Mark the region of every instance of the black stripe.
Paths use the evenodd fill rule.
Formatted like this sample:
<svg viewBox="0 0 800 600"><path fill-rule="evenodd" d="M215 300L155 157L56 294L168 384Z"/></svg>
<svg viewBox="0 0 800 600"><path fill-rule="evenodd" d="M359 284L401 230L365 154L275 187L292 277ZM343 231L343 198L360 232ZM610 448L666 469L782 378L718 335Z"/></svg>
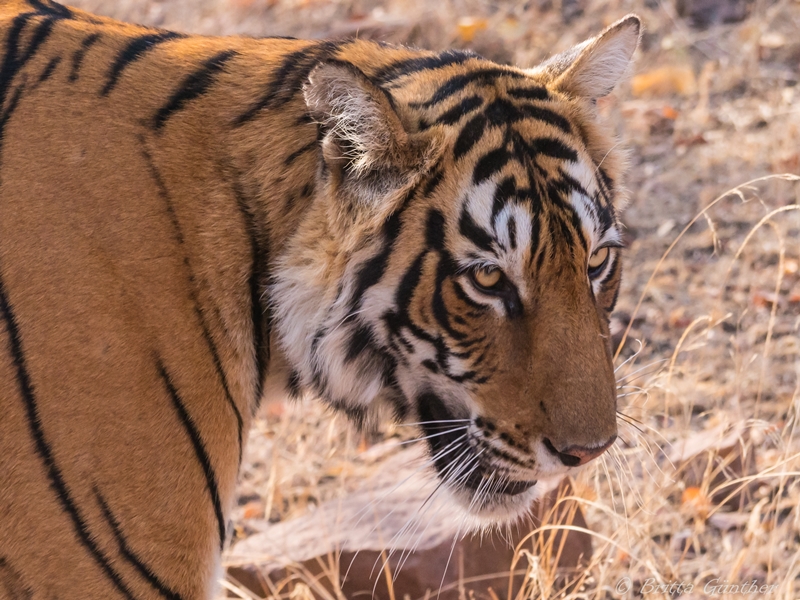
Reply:
<svg viewBox="0 0 800 600"><path fill-rule="evenodd" d="M218 53L205 61L199 69L187 76L170 98L157 112L154 116L152 126L156 130L160 130L171 116L184 108L186 104L205 94L215 81L217 77L223 70L226 63L238 54L235 50L227 50Z"/></svg>
<svg viewBox="0 0 800 600"><path fill-rule="evenodd" d="M455 106L445 112L436 119L436 123L448 125L452 125L458 122L463 116L479 107L483 104L483 99L479 96L474 95L465 98Z"/></svg>
<svg viewBox="0 0 800 600"><path fill-rule="evenodd" d="M243 422L241 414L231 395L223 368L218 353L199 303L197 292L197 285L188 255L184 252L183 261L189 282L189 294L205 340L213 361L216 372L220 380L226 399L236 418L239 459L239 463L241 463L243 448ZM142 156L158 190L159 195L164 202L172 225L176 241L182 250L184 247L184 237L170 196L162 177L145 145L144 140L140 137Z"/></svg>
<svg viewBox="0 0 800 600"><path fill-rule="evenodd" d="M473 308L481 311L485 311L487 307L486 306L475 301L467 294L461 285L457 280L452 280L452 286L455 293L456 297L469 306Z"/></svg>
<svg viewBox="0 0 800 600"><path fill-rule="evenodd" d="M291 371L287 379L287 393L291 399L295 399L296 400L302 398L302 391L300 378L300 374L296 371Z"/></svg>
<svg viewBox="0 0 800 600"><path fill-rule="evenodd" d="M484 112L490 124L495 127L499 127L518 122L523 118L521 111L515 105L505 98L497 98L488 105Z"/></svg>
<svg viewBox="0 0 800 600"><path fill-rule="evenodd" d="M426 243L429 248L441 251L444 249L445 237L445 218L439 210L431 209L428 214L426 225Z"/></svg>
<svg viewBox="0 0 800 600"><path fill-rule="evenodd" d="M26 363L19 327L1 277L0 279L0 314L5 322L10 344L10 352L20 395L24 403L29 431L35 445L36 452L43 463L50 486L62 508L69 518L80 542L87 550L99 567L122 595L130 600L134 600L134 595L122 580L121 576L112 568L109 560L96 543L88 525L81 515L61 472L57 465L50 445L46 440L35 392Z"/></svg>
<svg viewBox="0 0 800 600"><path fill-rule="evenodd" d="M0 590L4 590L12 594L11 600L33 600L34 596L34 592L23 578L21 573L12 566L9 559L0 555Z"/></svg>
<svg viewBox="0 0 800 600"><path fill-rule="evenodd" d="M431 359L426 359L421 362L421 366L422 366L430 371L435 374L439 374L439 368L436 362Z"/></svg>
<svg viewBox="0 0 800 600"><path fill-rule="evenodd" d="M424 102L414 102L409 105L415 108L429 108L456 94L468 85L472 83L476 83L480 85L488 85L492 84L500 77L507 77L515 79L524 79L526 75L502 68L484 68L457 75L449 79L441 85L430 99Z"/></svg>
<svg viewBox="0 0 800 600"><path fill-rule="evenodd" d="M319 142L316 140L308 143L296 150L286 157L284 164L289 167L297 158L306 153L312 150L318 146Z"/></svg>
<svg viewBox="0 0 800 600"><path fill-rule="evenodd" d="M576 233L570 225L572 221L572 215L568 213L555 212L553 216L561 232L561 240L564 244L572 258L575 259L575 239Z"/></svg>
<svg viewBox="0 0 800 600"><path fill-rule="evenodd" d="M577 152L559 140L554 138L536 138L530 142L528 146L529 150L534 156L539 154L562 160L568 160L573 162L577 162L578 158Z"/></svg>
<svg viewBox="0 0 800 600"><path fill-rule="evenodd" d="M174 407L185 430L191 441L196 457L201 465L213 506L214 512L217 520L220 540L220 549L224 548L225 538L225 525L216 477L207 452L194 422L188 413L165 368L159 358L156 365L159 374L166 388Z"/></svg>
<svg viewBox="0 0 800 600"><path fill-rule="evenodd" d="M73 16L72 12L66 7L52 1L32 0L28 0L28 4L40 14L42 14L61 19L71 19Z"/></svg>
<svg viewBox="0 0 800 600"><path fill-rule="evenodd" d="M173 40L184 38L184 35L174 32L158 32L160 33L147 34L137 38L132 39L122 51L117 56L108 73L106 83L101 92L101 96L107 96L116 86L124 70L133 63L139 60L143 55L152 50L159 44Z"/></svg>
<svg viewBox="0 0 800 600"><path fill-rule="evenodd" d="M531 231L530 256L529 267L533 262L536 254L539 250L541 230L541 214L538 210L531 216Z"/></svg>
<svg viewBox="0 0 800 600"><path fill-rule="evenodd" d="M395 291L395 302L402 315L407 315L408 310L412 300L414 292L420 281L422 272L423 262L427 253L427 249L416 257L404 274L399 283ZM418 336L427 341L431 340L430 336Z"/></svg>
<svg viewBox="0 0 800 600"><path fill-rule="evenodd" d="M20 68L36 55L36 54L46 40L51 35L56 19L47 17L41 22L34 32L25 53L18 59L19 63L18 67Z"/></svg>
<svg viewBox="0 0 800 600"><path fill-rule="evenodd" d="M0 123L0 147L2 144L5 125L13 113L24 87L24 83L18 86L8 107L3 110L8 95L15 77L31 58L33 58L52 31L55 18L46 18L41 22L32 35L28 46L20 57L20 39L23 30L30 20L39 15L35 13L23 13L14 18L9 28L5 51L0 69L0 111L2 111L2 119Z"/></svg>
<svg viewBox="0 0 800 600"><path fill-rule="evenodd" d="M455 272L454 264L450 255L445 250L439 251L439 261L437 266L434 291L431 301L432 312L438 324L455 340L463 340L467 338L467 334L460 332L451 325L448 312L443 297L443 282Z"/></svg>
<svg viewBox="0 0 800 600"><path fill-rule="evenodd" d="M482 137L487 121L485 115L479 114L466 123L459 134L453 147L453 152L454 160L457 160L469 152Z"/></svg>
<svg viewBox="0 0 800 600"><path fill-rule="evenodd" d="M459 221L459 233L474 243L478 247L489 252L493 251L493 239L490 234L476 223L473 219L465 203L462 209Z"/></svg>
<svg viewBox="0 0 800 600"><path fill-rule="evenodd" d="M374 342L374 334L371 328L367 324L362 324L353 330L347 344L347 349L345 357L345 363L350 363L367 350L376 346Z"/></svg>
<svg viewBox="0 0 800 600"><path fill-rule="evenodd" d="M477 55L469 51L457 50L447 50L436 56L418 57L406 59L394 62L376 71L372 78L379 84L387 84L400 77L421 71L438 69L447 66L461 64L472 58L477 58Z"/></svg>
<svg viewBox="0 0 800 600"><path fill-rule="evenodd" d="M104 517L110 526L113 534L118 546L120 553L151 585L155 589L163 596L175 600L181 600L181 596L172 590L157 577L153 572L131 549L128 545L124 535L122 532L120 524L111 511L106 501L95 485L93 490Z"/></svg>
<svg viewBox="0 0 800 600"><path fill-rule="evenodd" d="M0 132L4 131L5 126L17 107L22 94L25 89L25 84L23 83L16 87L5 111L3 111L0 117Z"/></svg>
<svg viewBox="0 0 800 600"><path fill-rule="evenodd" d="M515 88L511 88L506 91L508 95L518 99L533 100L549 100L550 98L548 91L543 87L538 87L524 88L519 87Z"/></svg>
<svg viewBox="0 0 800 600"><path fill-rule="evenodd" d="M99 33L93 33L85 38L82 42L80 48L74 52L72 59L72 68L69 77L69 82L74 82L78 79L81 66L87 52L99 39L102 35Z"/></svg>
<svg viewBox="0 0 800 600"><path fill-rule="evenodd" d="M614 265L606 278L601 283L601 285L606 285L612 278L617 277L622 268L622 262L617 255ZM606 306L604 308L607 313L611 313L614 309L618 300L621 286L617 285L610 303Z"/></svg>
<svg viewBox="0 0 800 600"><path fill-rule="evenodd" d="M503 179L496 188L493 197L492 211L491 220L492 226L494 229L497 217L512 197L518 195L515 177L510 176ZM519 190L520 195L525 192L523 190Z"/></svg>
<svg viewBox="0 0 800 600"><path fill-rule="evenodd" d="M62 56L56 56L49 61L37 80L35 87L44 82L51 77L53 73L62 60Z"/></svg>
<svg viewBox="0 0 800 600"><path fill-rule="evenodd" d="M566 118L552 110L537 106L529 105L524 105L517 107L525 118L533 119L547 123L556 127L567 134L571 134L572 128L569 122Z"/></svg>
<svg viewBox="0 0 800 600"><path fill-rule="evenodd" d="M271 326L270 328L269 308L262 304L261 299L267 288L269 267L268 263L269 251L269 245L266 239L259 243L255 212L251 204L246 197L239 181L234 179L234 192L239 210L242 215L251 250L251 260L250 275L248 283L250 292L251 311L256 375L255 401L253 412L260 406L264 380L270 356L269 341Z"/></svg>
<svg viewBox="0 0 800 600"><path fill-rule="evenodd" d="M281 65L276 71L267 89L260 99L233 121L235 125L240 126L256 117L262 110L277 108L287 103L299 92L306 81L310 73L320 62L329 57L340 47L340 43L328 41L316 44L298 51L291 53L285 57Z"/></svg>
<svg viewBox="0 0 800 600"><path fill-rule="evenodd" d="M564 192L575 191L584 196L590 198L588 191L582 186L583 185L561 168L559 170L559 174L562 180L560 183Z"/></svg>
<svg viewBox="0 0 800 600"><path fill-rule="evenodd" d="M512 214L507 221L507 226L509 239L512 250L516 250L517 246L517 241L516 237L517 233L516 228L516 219Z"/></svg>
<svg viewBox="0 0 800 600"><path fill-rule="evenodd" d="M605 187L605 195L610 195L614 188L614 183L613 179L609 176L607 172L602 166L598 166L597 170L601 176L601 180Z"/></svg>
<svg viewBox="0 0 800 600"><path fill-rule="evenodd" d="M356 274L354 290L350 302L350 314L358 310L363 297L367 290L377 284L383 276L388 265L389 259L394 249L394 245L401 231L402 216L407 206L418 190L418 186L408 192L401 205L386 221L383 228L383 246L380 252L365 262ZM426 186L431 182L426 182Z"/></svg>
<svg viewBox="0 0 800 600"><path fill-rule="evenodd" d="M427 197L431 195L438 187L441 183L443 179L443 172L438 168L433 175L426 182L422 191L422 196Z"/></svg>
<svg viewBox="0 0 800 600"><path fill-rule="evenodd" d="M473 177L473 182L477 185L496 174L511 160L512 156L505 148L501 147L491 151L481 157L474 168Z"/></svg>
<svg viewBox="0 0 800 600"><path fill-rule="evenodd" d="M367 419L367 408L360 406L354 406L350 405L344 400L333 398L325 398L325 402L331 406L334 410L339 411L345 414L351 422L355 425L358 430L363 429Z"/></svg>

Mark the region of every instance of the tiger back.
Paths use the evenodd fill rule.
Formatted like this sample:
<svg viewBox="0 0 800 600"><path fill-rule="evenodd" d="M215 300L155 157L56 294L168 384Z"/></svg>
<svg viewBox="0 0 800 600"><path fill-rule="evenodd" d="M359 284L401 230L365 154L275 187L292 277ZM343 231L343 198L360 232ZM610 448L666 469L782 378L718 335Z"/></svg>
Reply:
<svg viewBox="0 0 800 600"><path fill-rule="evenodd" d="M215 593L246 435L266 391L313 394L362 425L388 409L397 419L418 421L429 438L432 476L441 478L456 503L482 523L511 521L530 507L538 478L566 473L603 452L615 439L615 387L606 325L620 279L618 206L622 165L612 137L597 123L592 100L611 91L625 70L638 41L639 22L631 16L579 47L529 71L502 66L465 52L427 53L355 40L331 42L193 36L120 23L43 0L10 0L0 7L0 551L0 596L14 598L209 598Z"/></svg>

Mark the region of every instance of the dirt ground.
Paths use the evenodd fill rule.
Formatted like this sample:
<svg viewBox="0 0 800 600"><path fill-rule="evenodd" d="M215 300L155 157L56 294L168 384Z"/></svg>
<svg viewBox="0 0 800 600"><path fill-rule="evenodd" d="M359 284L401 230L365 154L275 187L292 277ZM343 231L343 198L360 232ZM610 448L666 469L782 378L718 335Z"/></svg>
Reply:
<svg viewBox="0 0 800 600"><path fill-rule="evenodd" d="M584 512L595 549L579 586L557 592L555 577L533 553L518 556L526 578L517 598L723 598L760 597L793 599L800 597L800 438L796 434L800 385L800 6L799 0L531 0L524 2L473 0L388 0L72 0L72 5L126 20L199 33L325 37L358 36L434 49L469 47L492 59L525 67L582 40L630 11L641 15L646 28L631 80L599 103L602 117L613 123L630 152L629 203L626 213L626 276L613 324L619 351L620 439L610 453L574 478L571 493ZM232 558L239 543L279 525L291 538L292 524L332 501L350 498L364 480L378 476L412 432L386 424L381 436L367 441L312 401L268 406L252 433L243 475ZM323 595L308 574L298 570L291 585L272 587L272 596L299 598ZM231 596L257 597L242 586L227 583ZM732 588L755 580L756 588ZM267 574L266 557L258 573Z"/></svg>

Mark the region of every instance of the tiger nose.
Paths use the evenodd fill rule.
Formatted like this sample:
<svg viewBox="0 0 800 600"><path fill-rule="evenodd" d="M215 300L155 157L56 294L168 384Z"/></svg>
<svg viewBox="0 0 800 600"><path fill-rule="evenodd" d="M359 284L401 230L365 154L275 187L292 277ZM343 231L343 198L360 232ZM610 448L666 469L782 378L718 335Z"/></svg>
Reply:
<svg viewBox="0 0 800 600"><path fill-rule="evenodd" d="M609 448L614 442L617 437L615 433L611 438L601 445L589 447L572 445L562 450L558 450L548 438L543 439L544 444L551 453L558 457L564 466L573 467L580 466L599 456Z"/></svg>

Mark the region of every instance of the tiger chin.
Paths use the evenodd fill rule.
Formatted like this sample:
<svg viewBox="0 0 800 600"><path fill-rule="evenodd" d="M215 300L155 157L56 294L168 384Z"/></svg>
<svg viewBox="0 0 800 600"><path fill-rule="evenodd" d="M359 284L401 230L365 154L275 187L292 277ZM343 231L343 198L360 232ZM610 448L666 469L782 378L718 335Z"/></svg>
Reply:
<svg viewBox="0 0 800 600"><path fill-rule="evenodd" d="M359 40L328 41L202 37L125 24L43 0L7 0L0 10L0 595L68 598L207 598L213 595L229 530L244 442L266 390L313 395L361 425L387 406L395 419L417 424L428 448L430 472L475 524L509 522L528 510L539 480L571 472L604 452L614 442L616 393L608 326L621 278L622 153L597 116L596 99L609 94L626 72L639 40L639 18L627 16L590 40L529 70L499 65L463 50L431 53Z"/></svg>

